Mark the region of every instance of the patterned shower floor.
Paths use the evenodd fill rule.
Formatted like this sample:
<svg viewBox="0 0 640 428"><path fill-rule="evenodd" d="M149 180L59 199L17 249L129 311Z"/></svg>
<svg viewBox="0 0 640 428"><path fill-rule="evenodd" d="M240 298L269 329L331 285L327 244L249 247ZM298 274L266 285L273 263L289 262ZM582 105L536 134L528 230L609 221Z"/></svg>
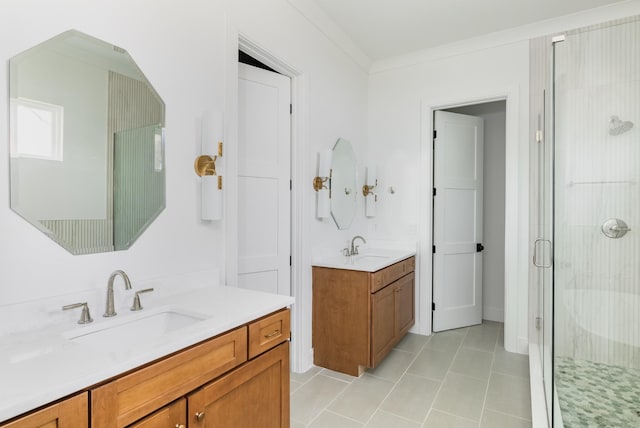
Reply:
<svg viewBox="0 0 640 428"><path fill-rule="evenodd" d="M555 370L556 388L565 428L612 427L640 427L640 371L621 367L563 357L557 357Z"/></svg>

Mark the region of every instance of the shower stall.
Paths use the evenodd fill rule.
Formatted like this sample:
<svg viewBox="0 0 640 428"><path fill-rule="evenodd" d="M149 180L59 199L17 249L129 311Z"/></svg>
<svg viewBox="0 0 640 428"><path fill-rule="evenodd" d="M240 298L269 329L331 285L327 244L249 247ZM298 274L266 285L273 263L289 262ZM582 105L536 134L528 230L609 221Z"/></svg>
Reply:
<svg viewBox="0 0 640 428"><path fill-rule="evenodd" d="M536 335L544 382L545 399L550 427L640 427L640 17L633 17L531 41L532 93L532 127L536 131L532 147L535 218L531 233L535 237L532 274L538 308L531 332Z"/></svg>

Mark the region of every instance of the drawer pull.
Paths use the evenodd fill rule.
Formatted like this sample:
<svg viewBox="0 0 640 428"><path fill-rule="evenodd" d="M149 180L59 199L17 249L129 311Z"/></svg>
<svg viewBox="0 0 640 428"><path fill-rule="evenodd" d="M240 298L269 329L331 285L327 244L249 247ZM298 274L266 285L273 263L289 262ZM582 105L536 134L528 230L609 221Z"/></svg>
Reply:
<svg viewBox="0 0 640 428"><path fill-rule="evenodd" d="M274 332L267 334L264 335L264 337L268 339L276 336L280 334L280 330L275 330Z"/></svg>
<svg viewBox="0 0 640 428"><path fill-rule="evenodd" d="M197 421L202 421L204 419L205 413L204 411L200 412L196 412L195 414L195 418L196 416Z"/></svg>
<svg viewBox="0 0 640 428"><path fill-rule="evenodd" d="M181 424L177 424L176 423L175 428L186 428L185 425Z"/></svg>

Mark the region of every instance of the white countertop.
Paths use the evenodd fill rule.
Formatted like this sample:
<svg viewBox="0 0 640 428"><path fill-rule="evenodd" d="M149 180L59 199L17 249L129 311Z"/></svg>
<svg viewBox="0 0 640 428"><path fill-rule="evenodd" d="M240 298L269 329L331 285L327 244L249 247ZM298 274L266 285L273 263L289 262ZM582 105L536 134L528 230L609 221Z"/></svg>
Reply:
<svg viewBox="0 0 640 428"><path fill-rule="evenodd" d="M282 308L292 305L294 301L292 297L269 294L231 287L222 286L192 290L182 294L146 299L144 309L137 314L122 308L117 308L120 314L111 320L94 313L94 322L85 326L65 323L46 326L36 331L7 334L0 337L0 422L86 388L92 385L239 326ZM98 347L72 342L65 338L98 328L101 323L108 323L117 318L120 323L128 317L138 317L145 311L156 311L162 308L168 308L196 314L205 319L154 339L141 340L138 346L121 349L116 342L109 348L102 345Z"/></svg>
<svg viewBox="0 0 640 428"><path fill-rule="evenodd" d="M352 270L370 272L375 272L400 261L415 255L416 250L394 249L368 248L360 251L360 254L352 256L332 256L319 258L313 262L313 266Z"/></svg>

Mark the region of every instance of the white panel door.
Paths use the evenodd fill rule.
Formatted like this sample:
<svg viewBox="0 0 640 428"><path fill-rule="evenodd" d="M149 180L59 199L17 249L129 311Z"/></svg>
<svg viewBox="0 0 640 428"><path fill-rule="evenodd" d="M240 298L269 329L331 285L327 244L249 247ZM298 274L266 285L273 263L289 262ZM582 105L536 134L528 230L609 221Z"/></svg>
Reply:
<svg viewBox="0 0 640 428"><path fill-rule="evenodd" d="M286 76L244 64L239 64L239 91L238 204L238 287L286 295L290 295L290 113L290 79Z"/></svg>
<svg viewBox="0 0 640 428"><path fill-rule="evenodd" d="M482 323L482 254L481 249L482 239L483 177L483 118L441 111L436 111L434 122L436 137L434 141L434 186L436 190L434 198L434 244L433 299L435 306L433 313L433 331L442 331Z"/></svg>

